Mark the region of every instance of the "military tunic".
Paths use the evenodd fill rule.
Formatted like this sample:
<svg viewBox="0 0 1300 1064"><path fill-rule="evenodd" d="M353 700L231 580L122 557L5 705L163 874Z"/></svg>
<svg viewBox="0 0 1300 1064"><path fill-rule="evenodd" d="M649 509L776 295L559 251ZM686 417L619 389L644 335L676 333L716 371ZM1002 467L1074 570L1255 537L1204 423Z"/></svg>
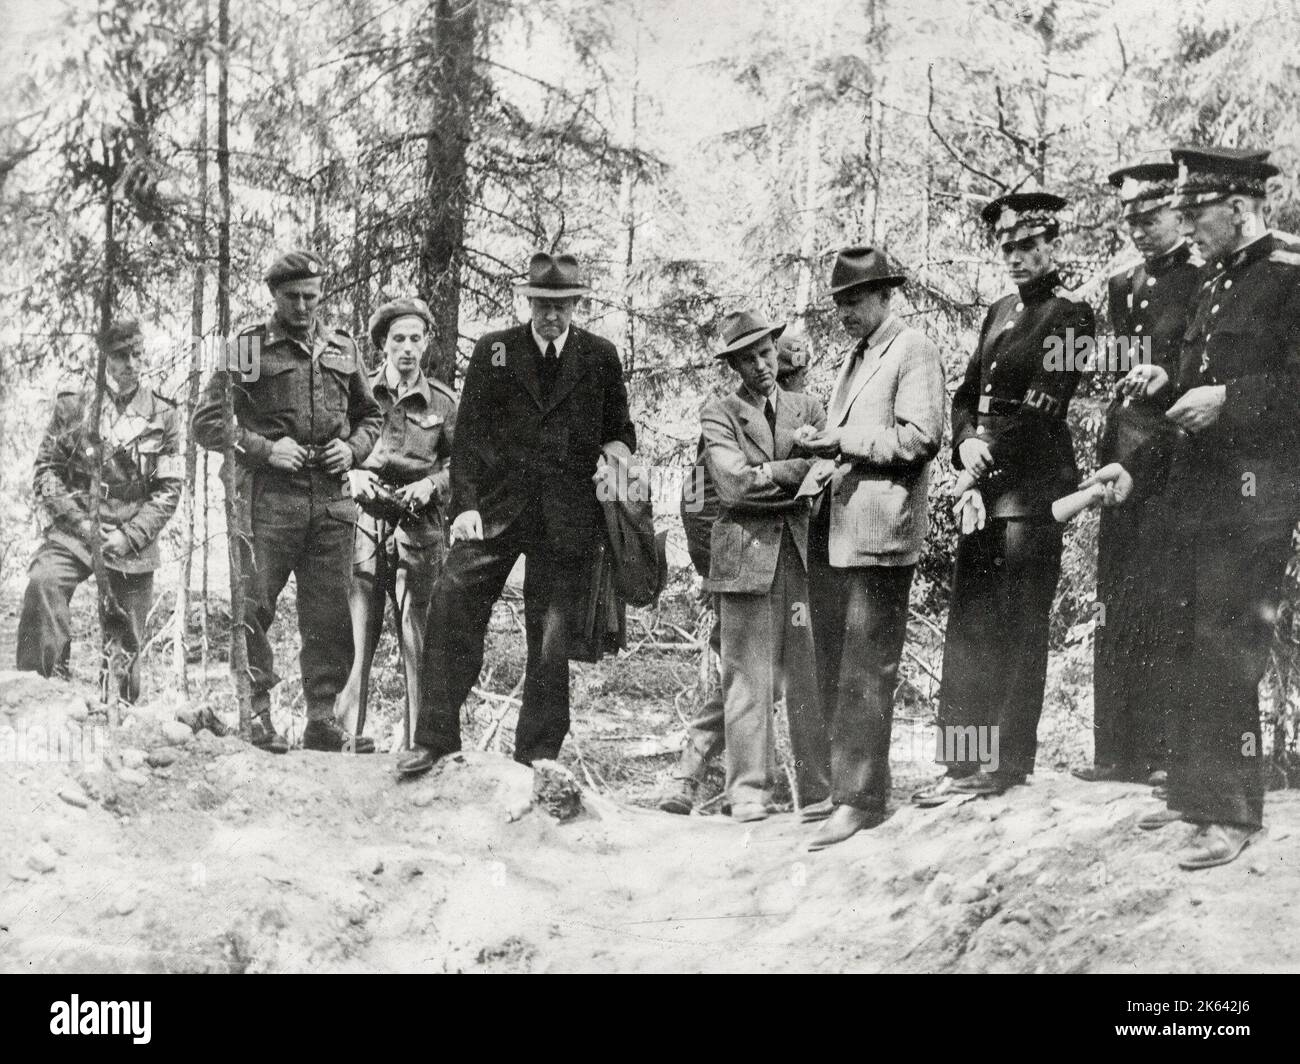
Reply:
<svg viewBox="0 0 1300 1064"><path fill-rule="evenodd" d="M101 405L100 436L103 448L99 521L105 530L120 530L131 547L125 554L104 555L109 585L101 599L101 622L110 659L100 674L105 698L114 676L119 697L133 703L140 693L139 655L152 596L153 574L160 562L157 539L178 506L183 479L177 454L178 434L174 404L139 386L126 396L105 395ZM76 588L92 574L92 543L100 532L89 522L93 448L87 438L90 396L74 390L59 393L50 423L39 447L35 467L35 495L47 519L45 539L32 560L19 629L16 667L45 675L66 674L71 643L70 600Z"/></svg>
<svg viewBox="0 0 1300 1064"><path fill-rule="evenodd" d="M1050 515L1051 502L1076 488L1078 474L1065 414L1080 378L1076 363L1095 331L1091 307L1070 297L1054 271L995 303L986 314L975 352L953 399L954 466L962 468L959 446L969 438L986 440L995 465L978 483L989 516L985 528L959 537L945 645L939 728L997 727L998 772L1019 778L1033 770L1046 673L1050 611L1060 568L1062 532ZM958 744L945 744L938 758L953 776L969 775L981 767L970 750L963 759Z"/></svg>
<svg viewBox="0 0 1300 1064"><path fill-rule="evenodd" d="M1194 387L1224 385L1226 399L1216 422L1199 433L1183 434L1174 449L1162 500L1176 533L1172 538L1171 564L1187 576L1179 591L1168 803L1192 821L1260 827L1264 795L1257 687L1268 665L1276 613L1288 560L1293 556L1292 532L1300 515L1300 255L1268 233L1209 270L1184 338L1176 379L1166 401L1171 403Z"/></svg>
<svg viewBox="0 0 1300 1064"><path fill-rule="evenodd" d="M346 442L356 467L370 454L384 420L353 340L345 331L330 329L318 322L305 343L286 334L277 319L242 330L235 342L244 372L235 368L235 357L211 378L193 420L196 440L208 450L221 450L225 443L222 419L221 374L230 372L236 428L233 443L239 465L239 480L251 522L251 544L244 546L242 559L247 585L247 644L255 713L269 706L269 690L278 682L267 630L274 621L277 598L292 572L296 580L303 688L309 720L332 717L335 699L346 681L353 650L347 599L356 511L341 475L329 473L313 460L293 474L268 464L273 442L286 436L305 447L322 447L337 438Z"/></svg>
<svg viewBox="0 0 1300 1064"><path fill-rule="evenodd" d="M1098 538L1097 602L1105 609L1098 614L1094 645L1094 760L1098 766L1115 766L1136 780L1167 764L1167 716L1174 623L1170 607L1178 574L1170 569L1168 533L1163 508L1152 501L1150 491L1142 491L1123 506L1102 509ZM1137 361L1122 362L1125 353L1148 353L1152 364L1176 377L1181 345L1201 283L1200 268L1187 244L1181 243L1161 256L1113 275L1108 282L1108 309L1116 359L1111 375L1116 384ZM1162 455L1135 455L1129 437L1147 421L1163 417L1163 404L1156 398L1112 401L1099 445L1098 462L1122 461L1135 472L1141 462L1153 476Z"/></svg>

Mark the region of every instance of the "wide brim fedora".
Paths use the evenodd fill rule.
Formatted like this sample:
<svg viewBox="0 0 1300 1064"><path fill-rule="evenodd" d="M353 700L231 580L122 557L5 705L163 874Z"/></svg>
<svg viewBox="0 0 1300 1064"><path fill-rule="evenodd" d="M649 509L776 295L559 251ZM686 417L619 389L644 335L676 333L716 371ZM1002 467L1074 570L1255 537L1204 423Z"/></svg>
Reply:
<svg viewBox="0 0 1300 1064"><path fill-rule="evenodd" d="M865 286L878 287L897 287L906 283L907 277L883 249L864 246L842 248L836 255L832 269L828 297L833 298L838 294L848 290Z"/></svg>
<svg viewBox="0 0 1300 1064"><path fill-rule="evenodd" d="M567 254L552 255L545 252L538 252L531 258L527 279L516 283L516 293L527 297L540 298L570 298L589 294L591 289L582 279L580 267L575 257Z"/></svg>
<svg viewBox="0 0 1300 1064"><path fill-rule="evenodd" d="M742 350L756 343L766 337L779 338L787 327L786 323L770 324L761 313L753 310L747 310L733 313L727 316L722 331L723 346L714 352L714 358L721 359Z"/></svg>

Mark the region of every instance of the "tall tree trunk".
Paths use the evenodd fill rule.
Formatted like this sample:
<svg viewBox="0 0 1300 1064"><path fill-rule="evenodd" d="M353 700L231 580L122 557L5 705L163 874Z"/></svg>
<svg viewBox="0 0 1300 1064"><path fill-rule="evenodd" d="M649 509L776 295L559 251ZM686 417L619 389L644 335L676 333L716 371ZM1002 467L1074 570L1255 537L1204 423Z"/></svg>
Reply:
<svg viewBox="0 0 1300 1064"><path fill-rule="evenodd" d="M471 133L476 16L480 5L449 0L435 0L432 24L432 39L425 45L427 57L423 72L429 89L430 129L424 179L428 221L421 236L418 284L434 315L434 344L430 344L429 368L439 379L454 383L460 297L460 275L467 198L466 155Z"/></svg>
<svg viewBox="0 0 1300 1064"><path fill-rule="evenodd" d="M225 442L221 475L224 486L231 596L230 666L239 712L240 732L247 739L251 734L251 689L244 618L246 591L242 558L245 549L251 550L249 524L245 519L246 500L239 488L240 478L234 448L235 424L231 378L234 369L221 373L224 432ZM217 160L219 215L218 219L217 328L219 343L226 344L231 332L230 295L230 230L231 226L230 165L228 141L229 119L229 0L218 0Z"/></svg>
<svg viewBox="0 0 1300 1064"><path fill-rule="evenodd" d="M183 538L175 600L176 606L173 648L173 670L176 685L183 697L189 698L189 681L186 640L188 626L189 594L195 546L195 502L198 462L197 443L190 428L201 389L202 352L204 343L203 317L206 270L206 238L208 186L207 67L205 46L203 62L197 77L199 120L197 155L197 187L198 209L192 234L195 258L191 306L191 334L189 387L185 407L185 477L182 501L184 515ZM203 24L206 38L209 9L205 2Z"/></svg>
<svg viewBox="0 0 1300 1064"><path fill-rule="evenodd" d="M632 280L637 230L636 197L639 172L635 161L629 161L623 169L620 186L620 216L624 242L622 289L623 293L624 339L623 363L626 373L635 369L636 355L635 307ZM636 21L631 79L625 136L624 142L633 153L638 145L639 76L641 41L640 2L636 6Z"/></svg>

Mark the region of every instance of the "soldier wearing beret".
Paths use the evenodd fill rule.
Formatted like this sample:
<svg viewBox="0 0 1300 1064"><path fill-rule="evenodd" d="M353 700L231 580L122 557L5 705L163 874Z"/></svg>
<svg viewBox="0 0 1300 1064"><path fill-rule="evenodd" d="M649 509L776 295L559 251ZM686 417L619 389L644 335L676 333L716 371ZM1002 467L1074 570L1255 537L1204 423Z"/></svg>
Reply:
<svg viewBox="0 0 1300 1064"><path fill-rule="evenodd" d="M349 488L360 507L355 534L350 602L354 645L353 669L337 703L340 723L347 732L360 734L364 724L369 673L382 625L385 598L392 601L406 681L406 716L402 745L409 748L419 706L426 615L431 592L443 560L443 507L449 492L449 465L457 408L455 392L441 381L426 376L420 369L434 322L428 306L420 299L397 299L384 304L371 317L368 336L385 359L370 376L371 388L385 416L378 443L361 467L348 472Z"/></svg>
<svg viewBox="0 0 1300 1064"><path fill-rule="evenodd" d="M253 744L272 753L285 753L288 744L272 727L269 690L278 682L267 630L274 620L277 600L291 573L295 576L301 645L300 660L308 719L302 742L308 750L372 752L373 741L349 736L335 721L335 702L346 681L353 650L347 600L357 505L348 496L344 474L369 456L384 420L353 340L345 331L326 327L319 314L324 266L313 252L295 251L277 260L265 276L275 308L271 320L246 328L232 342L227 363L212 376L192 425L199 444L211 450L224 449L221 375L229 374L236 423L233 444L251 527L242 552L247 591L246 627L253 703Z"/></svg>
<svg viewBox="0 0 1300 1064"><path fill-rule="evenodd" d="M1161 782L1167 761L1167 699L1173 627L1169 600L1177 575L1169 570L1169 550L1163 510L1149 498L1131 498L1124 506L1102 510L1098 539L1097 601L1101 604L1094 644L1094 765L1073 773L1086 781L1113 780ZM1178 214L1169 206L1178 168L1168 161L1131 165L1109 174L1109 182L1119 190L1124 224L1143 262L1115 273L1107 282L1111 340L1107 373L1120 384L1107 412L1099 449L1099 464L1135 460L1134 441L1145 438L1144 424L1164 416L1156 400L1129 393L1153 365L1168 372L1177 365L1182 340L1200 283L1200 261L1181 232Z"/></svg>
<svg viewBox="0 0 1300 1064"><path fill-rule="evenodd" d="M1063 288L1058 270L1060 197L1042 192L1008 194L992 201L981 211L1018 291L995 302L986 314L975 351L952 401L953 461L960 474L956 511L961 525L944 653L937 760L948 769L944 778L913 797L920 805L936 805L958 794L994 795L1023 782L1033 770L1046 676L1050 611L1060 568L1063 532L1051 515L1051 503L1077 487L1077 467L1065 415L1079 378L1071 360L1063 357L1082 338L1092 341L1095 320L1090 307Z"/></svg>
<svg viewBox="0 0 1300 1064"><path fill-rule="evenodd" d="M419 717L413 750L398 761L399 774L410 777L428 771L439 758L460 749L460 710L480 672L492 608L520 555L526 558L523 590L528 658L515 740L514 759L525 764L556 757L569 730L569 658L580 642L593 561L606 525L595 488L630 457L636 442L620 361L612 343L572 323L578 300L589 291L573 255L538 252L530 261L528 280L517 290L530 300L530 321L484 335L474 347L464 382L451 463L450 550L430 606Z"/></svg>
<svg viewBox="0 0 1300 1064"><path fill-rule="evenodd" d="M101 618L108 659L101 667L101 694L105 701L114 696L133 704L140 694L140 654L153 587L153 574L160 564L158 537L178 506L183 478L177 454L178 434L174 405L138 382L143 339L137 322L129 320L113 324L98 340L106 358L106 394L103 398L99 433L102 447L99 526L90 523L90 499L94 449L88 437L90 397L84 389L60 390L49 425L39 447L35 467L35 496L48 520L44 540L31 562L18 633L17 668L47 676L67 673L71 635L69 604L76 588L92 574L92 543L99 540L109 585L100 596Z"/></svg>
<svg viewBox="0 0 1300 1064"><path fill-rule="evenodd" d="M1219 148L1180 148L1171 153L1180 170L1172 207L1180 212L1183 230L1208 265L1175 370L1146 366L1140 393L1161 402L1178 431L1163 483L1143 485L1143 474L1114 463L1090 479L1115 486L1112 503L1120 505L1136 491L1159 490L1172 527L1170 567L1184 575L1176 605L1172 729L1166 806L1139 821L1150 830L1185 819L1197 826L1178 862L1186 870L1210 867L1234 860L1262 825L1264 797L1258 685L1267 667L1286 565L1293 554L1292 533L1300 513L1300 255L1268 231L1264 218L1267 179L1278 172L1262 152Z"/></svg>

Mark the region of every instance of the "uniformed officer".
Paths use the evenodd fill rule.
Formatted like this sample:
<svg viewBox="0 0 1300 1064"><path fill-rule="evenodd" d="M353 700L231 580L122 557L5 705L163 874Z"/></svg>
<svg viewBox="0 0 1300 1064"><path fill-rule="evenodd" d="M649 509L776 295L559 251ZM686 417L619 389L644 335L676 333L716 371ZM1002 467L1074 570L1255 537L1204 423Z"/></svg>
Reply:
<svg viewBox="0 0 1300 1064"><path fill-rule="evenodd" d="M1263 215L1267 179L1278 172L1265 153L1217 148L1174 150L1179 175L1173 205L1181 214L1183 229L1207 263L1205 278L1185 337L1176 374L1150 366L1143 375L1144 393L1168 404L1165 416L1179 428L1162 496L1171 520L1171 564L1187 578L1180 591L1167 808L1144 817L1140 826L1154 829L1183 818L1198 826L1178 864L1187 870L1232 862L1262 824L1264 792L1257 688L1269 662L1273 626L1300 507L1300 255L1267 230ZM1120 464L1098 472L1116 487L1115 501L1121 503L1141 478Z"/></svg>
<svg viewBox="0 0 1300 1064"><path fill-rule="evenodd" d="M1066 201L1050 193L1032 192L1004 195L987 204L982 213L1018 291L999 300L987 312L976 349L952 403L954 465L972 482L956 504L962 528L957 550L944 656L936 758L948 771L937 784L914 795L919 805L940 804L956 794L996 794L1022 782L1033 771L1047 664L1049 616L1060 567L1062 532L1051 516L1051 501L1076 489L1077 470L1065 413L1080 376L1072 354L1091 346L1094 329L1092 308L1063 289L1057 267L1060 250L1058 213Z"/></svg>
<svg viewBox="0 0 1300 1064"><path fill-rule="evenodd" d="M233 443L251 526L251 545L246 541L243 557L247 592L246 623L254 718L252 743L275 754L287 751L287 741L275 732L270 715L270 690L278 681L267 631L274 619L277 598L292 572L296 579L302 680L308 720L301 742L309 750L373 752L373 741L349 736L335 721L335 700L345 683L353 651L347 599L357 505L348 496L343 474L369 456L384 420L353 340L346 331L325 327L318 314L324 273L322 261L310 251L294 251L276 260L265 276L276 309L270 320L243 330L229 349L227 365L214 374L194 417L194 436L203 447L216 451L224 446L221 373L230 374L236 425Z"/></svg>
<svg viewBox="0 0 1300 1064"><path fill-rule="evenodd" d="M101 694L106 702L116 679L117 697L134 704L140 694L140 651L152 596L153 574L160 562L157 538L177 508L183 479L177 456L178 432L173 404L139 383L138 366L144 340L138 323L127 319L114 324L98 340L106 357L106 394L103 398L100 429L102 447L99 528L91 524L89 496L95 450L87 437L91 396L80 390L59 391L52 418L39 448L35 466L35 495L48 520L45 537L31 564L18 633L17 668L47 675L66 674L70 652L70 602L75 589L92 574L92 542L100 541L109 584L101 596L101 618L109 660L101 667Z"/></svg>
<svg viewBox="0 0 1300 1064"><path fill-rule="evenodd" d="M422 299L397 299L376 309L369 322L369 339L386 357L369 379L385 418L378 444L360 468L348 472L350 492L360 505L355 534L350 602L354 645L353 668L338 702L338 717L345 730L359 735L364 725L369 674L382 626L385 597L393 603L406 682L406 712L402 748L409 748L420 703L420 683L426 615L432 588L441 567L444 550L442 504L449 492L449 463L457 408L455 391L438 379L426 377L420 368L433 325L432 313Z"/></svg>
<svg viewBox="0 0 1300 1064"><path fill-rule="evenodd" d="M1163 511L1148 495L1102 511L1098 539L1097 601L1101 606L1094 641L1094 765L1073 772L1079 779L1161 782L1167 759L1167 714L1173 627L1169 598L1178 575L1169 571L1169 551ZM1178 169L1169 161L1128 166L1110 173L1109 182L1120 190L1123 221L1143 261L1108 278L1108 302L1111 331L1108 371L1122 386L1108 410L1099 449L1099 467L1113 461L1134 461L1133 442L1145 436L1145 423L1164 416L1156 400L1127 393L1152 364L1168 372L1176 368L1182 340L1200 284L1200 262L1181 232L1178 214L1169 207Z"/></svg>
<svg viewBox="0 0 1300 1064"><path fill-rule="evenodd" d="M686 742L669 779L660 794L657 804L661 811L684 815L693 810L699 787L706 776L709 762L725 748L724 704L722 688L715 670L709 668L709 695L688 724ZM705 463L705 441L702 435L697 443L696 462L683 485L681 515L692 565L703 579L708 579L712 529L719 513L718 495ZM777 384L784 392L804 393L809 359L808 342L804 334L788 330L776 338L778 355ZM708 641L712 655L721 658L721 609L716 595L710 595L713 618Z"/></svg>

